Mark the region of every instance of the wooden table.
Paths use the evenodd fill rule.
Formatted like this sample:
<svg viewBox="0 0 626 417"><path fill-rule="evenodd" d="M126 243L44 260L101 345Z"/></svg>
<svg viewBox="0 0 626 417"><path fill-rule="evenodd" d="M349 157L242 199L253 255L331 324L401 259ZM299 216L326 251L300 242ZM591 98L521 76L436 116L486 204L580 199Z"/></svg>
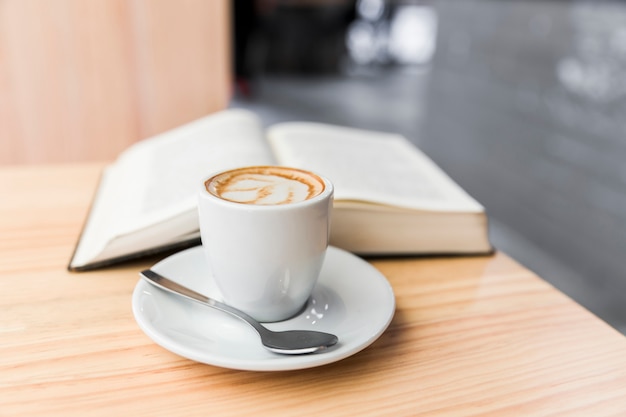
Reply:
<svg viewBox="0 0 626 417"><path fill-rule="evenodd" d="M268 373L236 371L199 364L177 356L153 343L138 327L131 312L131 297L139 269L151 265L156 259L88 273L68 273L66 266L93 194L102 164L0 167L0 416L143 415L288 415L377 416L381 415L476 416L626 416L626 338L501 252L493 256L438 259L377 260L372 263L388 278L397 296L397 311L389 329L371 346L348 359L326 366L298 371Z"/></svg>

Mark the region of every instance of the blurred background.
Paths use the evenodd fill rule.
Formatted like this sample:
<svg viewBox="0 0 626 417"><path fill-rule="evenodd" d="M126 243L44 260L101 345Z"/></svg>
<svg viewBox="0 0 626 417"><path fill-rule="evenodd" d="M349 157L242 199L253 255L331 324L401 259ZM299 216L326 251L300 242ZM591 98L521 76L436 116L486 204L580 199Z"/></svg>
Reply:
<svg viewBox="0 0 626 417"><path fill-rule="evenodd" d="M450 175L485 206L490 217L490 234L495 245L626 334L626 3L606 1L500 1L496 0L434 1L411 0L305 1L234 1L234 13L236 93L229 106L250 108L261 114L266 124L287 120L311 120L402 133L441 165Z"/></svg>

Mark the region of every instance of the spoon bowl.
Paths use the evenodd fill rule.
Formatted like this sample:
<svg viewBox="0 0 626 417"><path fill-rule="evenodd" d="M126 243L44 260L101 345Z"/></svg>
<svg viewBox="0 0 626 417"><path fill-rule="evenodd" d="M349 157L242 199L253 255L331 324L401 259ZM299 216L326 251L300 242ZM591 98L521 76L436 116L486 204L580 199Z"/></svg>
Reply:
<svg viewBox="0 0 626 417"><path fill-rule="evenodd" d="M244 321L256 330L260 337L263 346L274 353L291 355L312 353L322 351L334 345L338 342L337 336L327 333L308 330L293 330L277 332L269 330L253 318L245 313L226 304L198 293L147 268L139 274L145 281L163 290L227 313Z"/></svg>

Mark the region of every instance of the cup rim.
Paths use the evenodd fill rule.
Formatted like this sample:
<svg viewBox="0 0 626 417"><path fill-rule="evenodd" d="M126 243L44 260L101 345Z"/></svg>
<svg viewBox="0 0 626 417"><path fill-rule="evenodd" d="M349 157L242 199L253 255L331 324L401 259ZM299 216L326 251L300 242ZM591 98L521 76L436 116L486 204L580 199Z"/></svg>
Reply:
<svg viewBox="0 0 626 417"><path fill-rule="evenodd" d="M334 196L334 184L326 177L310 170L284 165L245 165L237 167L226 169L212 173L211 175L205 176L201 182L199 196L230 206L258 210L287 210L299 207L308 206ZM282 204L270 204L264 205L250 204L224 199L213 194L206 189L206 183L213 178L217 176L230 171L234 171L246 168L266 168L268 167L275 167L295 170L311 174L321 179L324 184L324 189L318 194L308 199L294 203Z"/></svg>

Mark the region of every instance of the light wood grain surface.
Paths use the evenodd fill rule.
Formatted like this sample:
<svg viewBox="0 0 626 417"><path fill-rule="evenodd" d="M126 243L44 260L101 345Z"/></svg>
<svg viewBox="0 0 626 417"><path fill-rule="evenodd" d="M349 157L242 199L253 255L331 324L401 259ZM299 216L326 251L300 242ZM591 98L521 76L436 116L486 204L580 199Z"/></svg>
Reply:
<svg viewBox="0 0 626 417"><path fill-rule="evenodd" d="M138 280L137 272L157 260L151 259L110 269L78 274L66 272L66 266L85 216L102 166L98 164L0 167L0 391L0 416L145 415L194 415L473 416L621 416L626 414L626 338L502 253L486 257L423 259L380 259L372 262L389 280L397 296L397 311L389 329L369 348L341 362L306 370L272 373L235 371L200 364L181 358L154 344L138 327L131 313L131 293Z"/></svg>
<svg viewBox="0 0 626 417"><path fill-rule="evenodd" d="M2 0L0 4L0 164L109 160L134 142L224 108L230 96L230 33L229 2L225 0L53 0Z"/></svg>

